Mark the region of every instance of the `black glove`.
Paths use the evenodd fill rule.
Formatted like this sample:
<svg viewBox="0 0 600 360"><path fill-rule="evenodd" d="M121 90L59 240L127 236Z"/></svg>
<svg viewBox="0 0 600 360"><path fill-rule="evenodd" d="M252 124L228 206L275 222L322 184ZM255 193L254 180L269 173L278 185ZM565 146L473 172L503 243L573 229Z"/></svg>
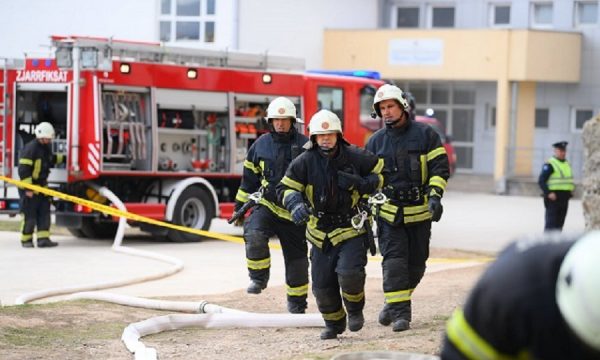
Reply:
<svg viewBox="0 0 600 360"><path fill-rule="evenodd" d="M297 225L302 225L306 223L309 219L310 211L309 207L307 206L305 202L298 202L298 203L294 205L290 212L292 217L293 222Z"/></svg>
<svg viewBox="0 0 600 360"><path fill-rule="evenodd" d="M299 192L293 192L287 196L284 200L285 207L290 213L292 217L292 221L297 225L303 225L308 221L310 213L310 209L304 200L303 195Z"/></svg>
<svg viewBox="0 0 600 360"><path fill-rule="evenodd" d="M339 188L350 191L357 187L363 181L362 177L346 172L342 171L338 171L337 174L338 175L337 180L337 184Z"/></svg>
<svg viewBox="0 0 600 360"><path fill-rule="evenodd" d="M234 222L234 225L237 226L243 226L245 218L245 214L243 214L237 218ZM234 209L234 213L238 212L244 205L246 203L236 200L235 202Z"/></svg>
<svg viewBox="0 0 600 360"><path fill-rule="evenodd" d="M240 210L241 208L245 203L238 200L236 200L235 203L234 208L234 212L236 212Z"/></svg>
<svg viewBox="0 0 600 360"><path fill-rule="evenodd" d="M428 201L428 207L429 211L432 215L432 221L438 222L441 218L443 211L443 207L441 203L441 198L437 196L431 196Z"/></svg>
<svg viewBox="0 0 600 360"><path fill-rule="evenodd" d="M338 171L338 179L337 184L341 189L350 191L354 189L358 190L361 194L368 194L372 193L376 189L379 182L379 178L377 174L372 173L365 177L361 177L361 176L342 171Z"/></svg>

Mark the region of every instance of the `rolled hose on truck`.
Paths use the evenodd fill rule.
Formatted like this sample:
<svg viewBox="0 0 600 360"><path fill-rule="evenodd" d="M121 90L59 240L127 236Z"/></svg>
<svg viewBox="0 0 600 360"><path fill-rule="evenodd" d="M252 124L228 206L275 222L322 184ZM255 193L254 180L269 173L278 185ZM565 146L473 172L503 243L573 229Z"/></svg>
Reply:
<svg viewBox="0 0 600 360"><path fill-rule="evenodd" d="M156 274L132 279L43 290L21 295L16 299L15 304L23 304L38 299L60 295L71 294L68 299L87 299L105 301L123 305L153 309L197 313L199 314L174 314L155 317L128 325L124 330L121 338L128 350L133 353L136 360L157 360L157 353L155 349L146 347L139 339L146 335L159 333L163 331L194 327L209 329L243 327L321 327L325 325L320 314L268 314L252 313L223 307L203 301L197 302L183 302L147 299L102 292L80 292L91 290L97 290L126 285L163 278L183 270L183 262L178 259L151 252L121 246L127 219L145 222L222 240L243 244L243 240L238 237L195 229L188 228L148 218L127 212L125 206L109 189L90 184L99 193L111 201L117 208L111 207L42 187L21 182L1 175L0 180L24 188L92 208L110 215L119 217L119 224L112 248L115 251L131 255L149 258L172 264L172 268ZM280 249L279 245L270 247Z"/></svg>

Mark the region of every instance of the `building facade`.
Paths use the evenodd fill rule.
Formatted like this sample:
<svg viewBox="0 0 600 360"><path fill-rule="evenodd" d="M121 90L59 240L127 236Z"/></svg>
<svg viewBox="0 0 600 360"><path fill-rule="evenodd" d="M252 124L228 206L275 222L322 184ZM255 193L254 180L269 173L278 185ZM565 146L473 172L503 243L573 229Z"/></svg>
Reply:
<svg viewBox="0 0 600 360"><path fill-rule="evenodd" d="M445 123L457 149L459 171L494 175L497 192L504 192L509 179L532 179L537 176L543 163L552 153L551 144L562 139L570 142L568 156L573 166L576 180L581 179L583 164L581 134L583 123L600 111L600 67L593 64L600 54L600 33L598 1L557 0L553 1L506 0L496 1L469 0L437 1L384 0L380 2L379 26L377 30L355 31L326 30L324 61L326 68L375 68L385 77L415 94L420 112L432 107L438 119Z"/></svg>
<svg viewBox="0 0 600 360"><path fill-rule="evenodd" d="M513 178L534 178L552 151L550 144L560 140L570 141L568 157L572 161L576 180L582 177L582 157L581 130L584 122L600 110L600 69L593 60L600 58L600 30L598 0L303 0L108 0L101 2L66 0L47 1L43 0L11 1L0 1L0 13L9 14L0 25L0 57L22 58L24 53L50 55L49 35L82 35L152 42L207 49L228 49L257 53L264 52L303 57L308 69L375 70L416 96L419 112L432 107L437 118L445 124L457 150L459 172L494 175L498 192L503 192L507 181Z"/></svg>

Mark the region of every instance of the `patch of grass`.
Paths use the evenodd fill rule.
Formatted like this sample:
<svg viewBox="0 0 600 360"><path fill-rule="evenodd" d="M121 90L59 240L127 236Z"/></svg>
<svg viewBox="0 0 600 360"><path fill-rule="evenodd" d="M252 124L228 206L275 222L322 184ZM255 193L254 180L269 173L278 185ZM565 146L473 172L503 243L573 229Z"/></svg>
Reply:
<svg viewBox="0 0 600 360"><path fill-rule="evenodd" d="M9 319L21 319L4 325L0 322L0 348L22 347L42 349L60 345L77 348L83 343L100 340L111 340L118 339L127 324L121 321L92 321L94 320L76 322L62 317L56 313L68 313L70 308L77 309L82 314L95 304L95 301L85 300L66 303L61 302L42 304L30 304L0 308L0 318ZM43 319L43 323L34 325L31 319Z"/></svg>
<svg viewBox="0 0 600 360"><path fill-rule="evenodd" d="M6 231L19 232L21 227L21 223L20 218L15 218L15 220L0 220L0 231Z"/></svg>
<svg viewBox="0 0 600 360"><path fill-rule="evenodd" d="M122 323L107 322L109 323L100 322L102 323L94 323L83 326L55 327L35 327L25 328L7 327L0 329L0 347L22 347L43 348L62 344L67 346L80 344L92 340L112 340L119 337L123 330L124 326Z"/></svg>
<svg viewBox="0 0 600 360"><path fill-rule="evenodd" d="M21 232L21 223L22 217L18 216L11 220L0 220L0 231L15 232ZM67 229L63 227L59 226L51 225L50 234L68 235L69 233Z"/></svg>

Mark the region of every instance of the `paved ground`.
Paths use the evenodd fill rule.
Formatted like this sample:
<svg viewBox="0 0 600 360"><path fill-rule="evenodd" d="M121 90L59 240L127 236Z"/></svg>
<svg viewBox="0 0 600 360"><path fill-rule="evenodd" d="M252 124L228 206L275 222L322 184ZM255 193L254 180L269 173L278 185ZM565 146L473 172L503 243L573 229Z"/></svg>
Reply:
<svg viewBox="0 0 600 360"><path fill-rule="evenodd" d="M0 299L4 305L12 305L17 297L23 294L43 289L103 282L118 279L144 276L169 269L169 265L153 260L116 253L110 249L111 241L86 240L65 236L53 237L60 243L60 247L49 249L24 249L20 247L18 233L0 232ZM540 198L532 197L502 196L449 191L443 201L445 211L441 222L433 225L432 246L477 251L496 252L517 236L542 232L544 207ZM184 270L165 279L113 289L110 292L139 296L203 295L221 293L243 288L247 285L244 250L242 245L216 240L207 240L199 243L181 244L153 241L150 237L127 236L123 245L180 258L185 264ZM573 232L582 231L584 226L581 201L573 199L564 231ZM280 285L284 283L282 257L274 253L271 285ZM242 229L229 226L225 221L214 221L211 230L240 235ZM431 261L427 271L438 271L449 267L462 266L461 264ZM380 262L375 258L367 267L368 277L380 277Z"/></svg>

